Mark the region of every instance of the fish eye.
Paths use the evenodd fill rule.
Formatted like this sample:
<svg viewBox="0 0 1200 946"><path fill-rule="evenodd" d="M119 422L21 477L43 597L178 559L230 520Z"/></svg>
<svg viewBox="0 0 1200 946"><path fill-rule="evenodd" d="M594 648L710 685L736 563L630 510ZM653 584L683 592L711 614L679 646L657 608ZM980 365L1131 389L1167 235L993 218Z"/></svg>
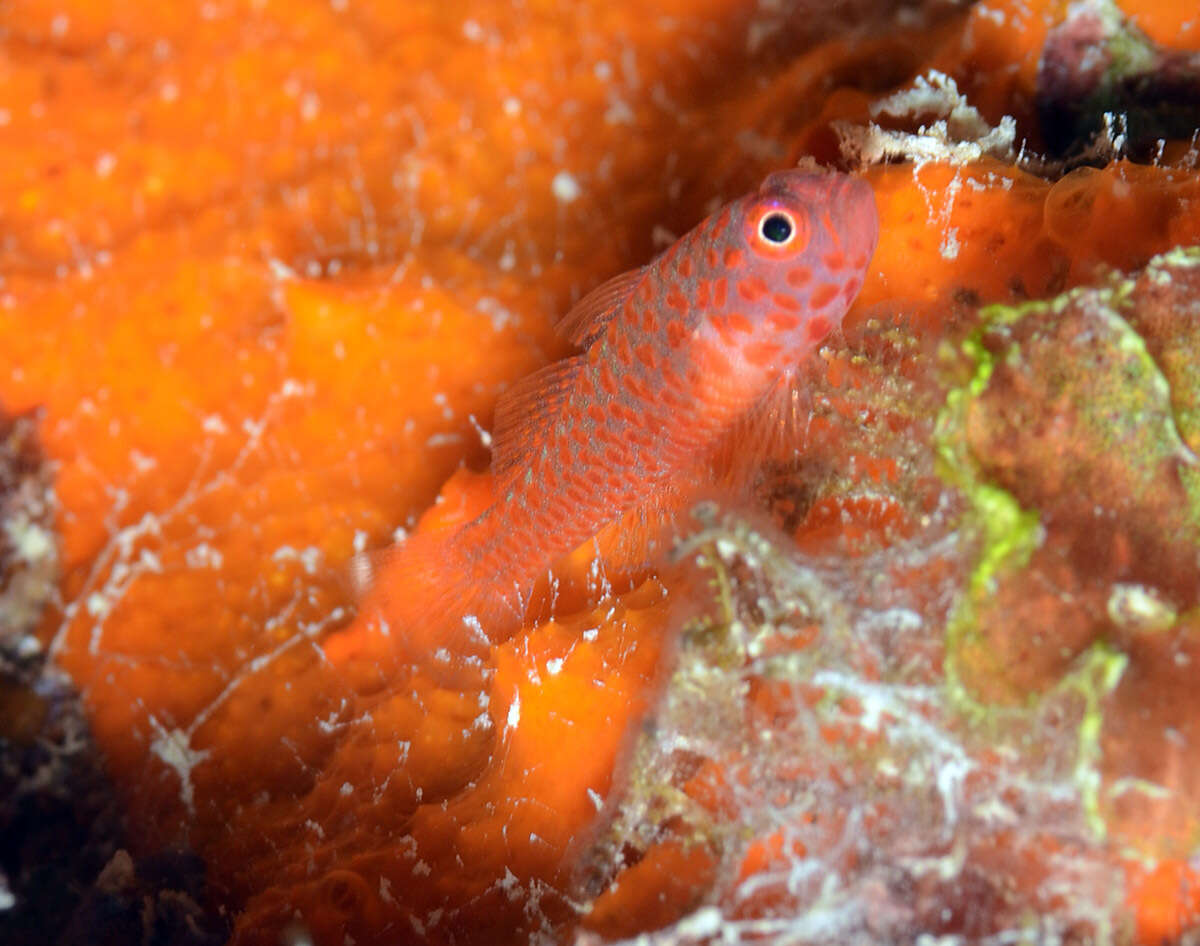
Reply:
<svg viewBox="0 0 1200 946"><path fill-rule="evenodd" d="M758 230L761 237L767 242L775 246L785 246L791 241L795 233L796 227L791 215L781 210L775 209L763 216L760 220Z"/></svg>
<svg viewBox="0 0 1200 946"><path fill-rule="evenodd" d="M783 205L780 200L769 198L755 204L743 218L743 235L746 242L757 253L767 259L793 258L807 248L811 237L811 226L806 208L802 206Z"/></svg>

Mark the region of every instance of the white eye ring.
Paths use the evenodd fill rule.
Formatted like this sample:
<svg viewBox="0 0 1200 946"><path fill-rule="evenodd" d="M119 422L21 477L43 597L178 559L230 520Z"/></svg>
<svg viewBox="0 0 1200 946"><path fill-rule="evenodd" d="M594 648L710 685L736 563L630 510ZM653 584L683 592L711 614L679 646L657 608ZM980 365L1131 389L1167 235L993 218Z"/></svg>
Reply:
<svg viewBox="0 0 1200 946"><path fill-rule="evenodd" d="M779 208L773 208L760 218L758 225L758 234L761 239L770 246L781 247L788 245L795 237L797 230L796 221L789 212Z"/></svg>

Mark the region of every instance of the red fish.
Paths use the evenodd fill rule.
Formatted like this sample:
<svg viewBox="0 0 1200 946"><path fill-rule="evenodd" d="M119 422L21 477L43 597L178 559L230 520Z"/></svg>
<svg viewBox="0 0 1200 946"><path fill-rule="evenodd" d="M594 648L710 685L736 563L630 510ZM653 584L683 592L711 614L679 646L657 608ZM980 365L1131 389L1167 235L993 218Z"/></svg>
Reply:
<svg viewBox="0 0 1200 946"><path fill-rule="evenodd" d="M538 573L624 514L669 492L709 454L733 424L761 403L842 319L861 286L878 238L878 221L872 191L865 182L842 175L786 171L770 175L758 191L724 206L648 265L612 279L584 298L561 322L561 331L584 352L544 368L509 390L497 406L494 430L494 502L481 516L459 528L413 536L396 548L380 569L362 614L390 637L404 658L429 668L484 651L520 626L522 598Z"/></svg>

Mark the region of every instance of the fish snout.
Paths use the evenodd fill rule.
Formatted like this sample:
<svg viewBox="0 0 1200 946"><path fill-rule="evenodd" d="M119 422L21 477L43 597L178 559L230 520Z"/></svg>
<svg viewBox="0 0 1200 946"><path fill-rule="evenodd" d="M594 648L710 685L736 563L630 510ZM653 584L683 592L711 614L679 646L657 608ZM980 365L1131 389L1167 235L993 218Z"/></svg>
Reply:
<svg viewBox="0 0 1200 946"><path fill-rule="evenodd" d="M845 177L840 181L832 200L834 221L844 246L853 254L865 253L869 261L878 240L879 218L873 190L865 179L854 177Z"/></svg>

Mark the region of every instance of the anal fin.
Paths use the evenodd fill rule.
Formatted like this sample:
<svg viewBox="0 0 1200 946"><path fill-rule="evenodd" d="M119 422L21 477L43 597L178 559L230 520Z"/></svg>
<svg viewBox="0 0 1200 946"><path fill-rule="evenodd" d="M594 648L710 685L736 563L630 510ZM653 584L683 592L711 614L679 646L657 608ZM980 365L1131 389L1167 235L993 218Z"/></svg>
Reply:
<svg viewBox="0 0 1200 946"><path fill-rule="evenodd" d="M673 528L680 514L686 507L690 484L667 487L662 485L620 516L604 526L593 540L600 556L608 566L618 571L632 572L645 567L662 558L675 538Z"/></svg>

